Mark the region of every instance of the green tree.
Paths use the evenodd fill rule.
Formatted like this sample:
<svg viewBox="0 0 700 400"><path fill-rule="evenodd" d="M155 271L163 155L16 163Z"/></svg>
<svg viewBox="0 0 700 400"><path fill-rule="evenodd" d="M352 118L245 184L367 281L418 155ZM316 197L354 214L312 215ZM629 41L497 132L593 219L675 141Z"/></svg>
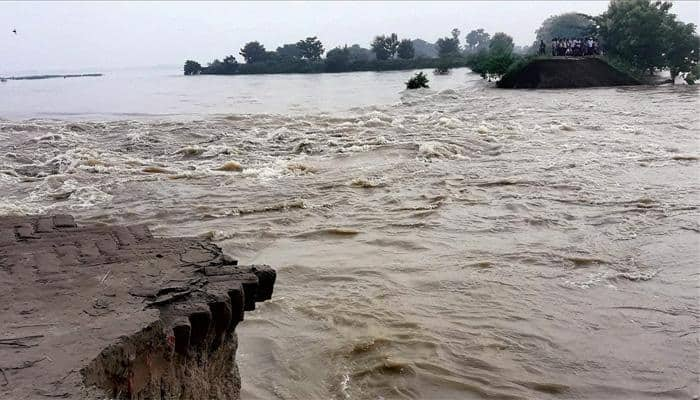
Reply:
<svg viewBox="0 0 700 400"><path fill-rule="evenodd" d="M493 36L489 44L489 49L490 53L495 54L511 54L513 50L514 46L512 37L502 32L496 32Z"/></svg>
<svg viewBox="0 0 700 400"><path fill-rule="evenodd" d="M391 55L389 51L386 46L387 39L385 35L381 35L375 37L370 46L372 50L375 54L377 60L387 60Z"/></svg>
<svg viewBox="0 0 700 400"><path fill-rule="evenodd" d="M218 59L214 59L212 62L208 63L207 67L202 69L204 73L205 72L210 73L219 74L223 72L223 63Z"/></svg>
<svg viewBox="0 0 700 400"><path fill-rule="evenodd" d="M498 79L506 73L511 66L516 60L512 53L496 52L490 54L486 62L486 70L492 78Z"/></svg>
<svg viewBox="0 0 700 400"><path fill-rule="evenodd" d="M571 12L558 15L552 16L544 20L540 27L536 31L536 47L542 39L547 45L551 42L552 38L579 38L588 37L594 35L596 27L593 17L580 13Z"/></svg>
<svg viewBox="0 0 700 400"><path fill-rule="evenodd" d="M378 60L386 60L394 57L398 49L399 43L398 37L396 33L393 33L389 35L381 35L375 37L371 44L371 48L375 55Z"/></svg>
<svg viewBox="0 0 700 400"><path fill-rule="evenodd" d="M488 46L490 39L490 35L481 28L473 30L467 34L466 38L466 42L470 50L474 50L478 48L481 49L485 48Z"/></svg>
<svg viewBox="0 0 700 400"><path fill-rule="evenodd" d="M216 59L210 63L208 65L206 68L202 68L202 73L213 74L235 74L238 70L239 65L233 55L228 55L230 56L225 57L223 61Z"/></svg>
<svg viewBox="0 0 700 400"><path fill-rule="evenodd" d="M297 59L302 57L301 51L295 42L294 44L285 44L281 47L277 47L276 51L281 58L293 59Z"/></svg>
<svg viewBox="0 0 700 400"><path fill-rule="evenodd" d="M454 57L459 54L459 41L453 38L448 37L444 37L437 40L436 44L438 48L438 54L440 58Z"/></svg>
<svg viewBox="0 0 700 400"><path fill-rule="evenodd" d="M670 2L642 0L613 0L609 3L607 11L598 18L599 34L608 54L614 57L618 57L627 62L640 72L648 71L652 75L654 70L663 68L665 64L664 53L666 49L666 27L664 23L668 17L668 12L672 5Z"/></svg>
<svg viewBox="0 0 700 400"><path fill-rule="evenodd" d="M436 43L430 43L424 40L420 39L414 39L412 42L414 46L415 52L415 56L418 58L438 58L438 49Z"/></svg>
<svg viewBox="0 0 700 400"><path fill-rule="evenodd" d="M267 53L264 46L257 41L253 41L248 43L241 49L239 54L243 57L246 62L250 64L265 61L267 58Z"/></svg>
<svg viewBox="0 0 700 400"><path fill-rule="evenodd" d="M279 63L287 61L289 59L285 59L281 56L275 51L266 51L262 59L262 62L269 63Z"/></svg>
<svg viewBox="0 0 700 400"><path fill-rule="evenodd" d="M197 62L192 60L187 60L184 65L184 75L193 75L198 74L200 73L202 69L201 65Z"/></svg>
<svg viewBox="0 0 700 400"><path fill-rule="evenodd" d="M296 43L296 45L299 49L301 53L301 57L308 60L315 61L320 60L324 52L324 48L321 41L317 37L309 37Z"/></svg>
<svg viewBox="0 0 700 400"><path fill-rule="evenodd" d="M357 44L354 44L348 48L349 54L352 61L369 61L375 58L375 56L372 50L362 47Z"/></svg>
<svg viewBox="0 0 700 400"><path fill-rule="evenodd" d="M674 15L669 15L666 28L667 32L666 37L667 48L664 54L665 58L665 63L669 70L673 84L678 75L682 73L690 73L698 64L698 58L700 51L700 38L696 33L696 28L694 24L690 23L686 24L676 20Z"/></svg>
<svg viewBox="0 0 700 400"><path fill-rule="evenodd" d="M415 55L415 51L413 43L410 39L404 39L399 42L397 50L397 54L399 58L404 59L413 59Z"/></svg>
<svg viewBox="0 0 700 400"><path fill-rule="evenodd" d="M385 40L385 46L389 54L390 58L393 58L397 52L398 48L400 41L399 43L398 37L396 33L391 33Z"/></svg>
<svg viewBox="0 0 700 400"><path fill-rule="evenodd" d="M453 28L453 29L451 32L452 37L457 43L459 47L460 41L459 36L461 33L461 31L457 28Z"/></svg>
<svg viewBox="0 0 700 400"><path fill-rule="evenodd" d="M467 61L467 65L473 72L478 73L484 80L487 76L488 71L487 67L489 55L485 48L479 51L469 55Z"/></svg>
<svg viewBox="0 0 700 400"><path fill-rule="evenodd" d="M351 55L347 45L342 48L341 47L337 47L327 52L325 62L325 70L328 72L338 72L345 71L350 63L351 59Z"/></svg>

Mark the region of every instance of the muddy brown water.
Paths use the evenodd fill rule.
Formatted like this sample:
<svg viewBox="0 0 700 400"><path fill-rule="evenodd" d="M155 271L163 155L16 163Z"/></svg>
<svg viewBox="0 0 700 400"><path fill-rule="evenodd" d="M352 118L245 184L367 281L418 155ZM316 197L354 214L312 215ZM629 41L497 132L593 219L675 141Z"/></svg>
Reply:
<svg viewBox="0 0 700 400"><path fill-rule="evenodd" d="M159 235L202 235L212 238L244 263L271 263L279 272L273 300L261 305L240 327L239 359L245 399L524 399L691 398L699 394L698 251L700 243L698 158L700 151L697 89L686 87L629 88L543 91L503 91L476 85L446 90L403 93L398 104L357 108L343 113L301 114L219 115L186 120L53 121L46 120L0 121L0 212L13 214L69 211L85 222L150 223Z"/></svg>

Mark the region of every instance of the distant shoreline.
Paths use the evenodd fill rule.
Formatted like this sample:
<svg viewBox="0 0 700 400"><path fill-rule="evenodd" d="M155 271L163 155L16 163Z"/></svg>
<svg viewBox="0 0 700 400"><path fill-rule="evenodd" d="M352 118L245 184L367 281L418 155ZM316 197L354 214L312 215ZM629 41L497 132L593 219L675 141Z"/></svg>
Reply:
<svg viewBox="0 0 700 400"><path fill-rule="evenodd" d="M428 58L377 60L365 61L356 61L343 65L334 66L330 68L325 62L300 60L286 63L266 62L238 64L202 67L197 72L184 75L250 75L303 74L343 73L352 72L372 72L395 71L436 68L457 68L469 66L466 57L459 56L448 58Z"/></svg>
<svg viewBox="0 0 700 400"><path fill-rule="evenodd" d="M100 77L104 75L101 73L89 73L87 74L76 74L54 75L36 75L20 76L4 77L0 77L0 80L35 80L42 79L65 78L90 77Z"/></svg>

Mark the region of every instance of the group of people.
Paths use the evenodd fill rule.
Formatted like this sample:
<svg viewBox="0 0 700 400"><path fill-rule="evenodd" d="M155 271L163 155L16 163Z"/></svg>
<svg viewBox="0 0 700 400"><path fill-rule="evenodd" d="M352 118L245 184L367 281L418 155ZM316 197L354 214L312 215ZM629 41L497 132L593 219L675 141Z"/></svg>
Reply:
<svg viewBox="0 0 700 400"><path fill-rule="evenodd" d="M597 39L590 37L588 38L553 38L551 42L551 56L583 56L600 55L600 48ZM539 47L539 55L546 55L546 44L541 39Z"/></svg>

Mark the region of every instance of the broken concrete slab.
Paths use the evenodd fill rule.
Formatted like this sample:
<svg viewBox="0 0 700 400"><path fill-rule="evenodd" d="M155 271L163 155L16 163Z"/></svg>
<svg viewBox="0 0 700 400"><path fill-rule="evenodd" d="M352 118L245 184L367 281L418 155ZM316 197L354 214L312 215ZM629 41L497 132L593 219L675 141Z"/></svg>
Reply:
<svg viewBox="0 0 700 400"><path fill-rule="evenodd" d="M277 273L267 265L240 266L211 242L197 238L155 238L145 226L78 225L70 215L18 217L0 216L0 381L0 398L31 399L46 397L75 398L124 398L233 399L239 398L240 383L235 362L237 343L235 327L243 319L244 311L253 310L256 302L270 300Z"/></svg>

